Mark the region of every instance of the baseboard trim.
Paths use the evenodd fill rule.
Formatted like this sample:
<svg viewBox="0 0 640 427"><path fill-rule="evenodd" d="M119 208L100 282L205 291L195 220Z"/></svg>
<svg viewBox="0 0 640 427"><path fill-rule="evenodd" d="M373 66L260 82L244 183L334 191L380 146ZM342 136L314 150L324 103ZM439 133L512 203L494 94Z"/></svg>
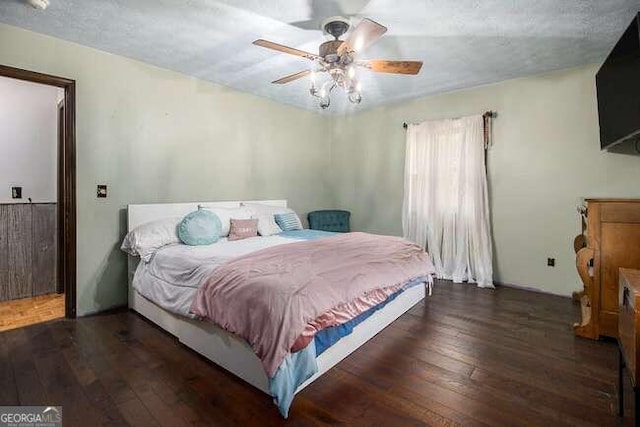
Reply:
<svg viewBox="0 0 640 427"><path fill-rule="evenodd" d="M119 304L103 309L87 311L77 315L78 318L84 317L88 317L100 315L106 315L125 310L128 308L127 304Z"/></svg>
<svg viewBox="0 0 640 427"><path fill-rule="evenodd" d="M504 287L517 289L531 292L561 297L567 298L571 299L571 295L564 294L552 292L545 290L528 286L521 285L501 282L494 282L494 285L501 287Z"/></svg>

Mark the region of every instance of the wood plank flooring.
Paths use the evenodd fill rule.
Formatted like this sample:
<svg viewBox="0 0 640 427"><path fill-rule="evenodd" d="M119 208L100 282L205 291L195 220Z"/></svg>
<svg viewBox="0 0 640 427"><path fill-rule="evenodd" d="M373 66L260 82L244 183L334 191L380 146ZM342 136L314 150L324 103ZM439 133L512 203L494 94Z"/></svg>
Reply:
<svg viewBox="0 0 640 427"><path fill-rule="evenodd" d="M0 333L0 405L63 405L64 425L75 426L206 426L267 426L287 425L296 426L351 425L374 426L609 426L631 425L630 417L622 421L616 415L617 348L614 342L595 342L573 337L570 325L577 317L576 309L568 299L507 288L484 290L470 286L439 282L433 294L299 394L294 401L288 421L281 419L270 398L179 344L174 338L132 312L123 310L73 321L61 320Z"/></svg>
<svg viewBox="0 0 640 427"><path fill-rule="evenodd" d="M50 294L33 297L18 299L17 300L0 302L0 331L9 330L64 317L65 313L65 301L64 294Z"/></svg>

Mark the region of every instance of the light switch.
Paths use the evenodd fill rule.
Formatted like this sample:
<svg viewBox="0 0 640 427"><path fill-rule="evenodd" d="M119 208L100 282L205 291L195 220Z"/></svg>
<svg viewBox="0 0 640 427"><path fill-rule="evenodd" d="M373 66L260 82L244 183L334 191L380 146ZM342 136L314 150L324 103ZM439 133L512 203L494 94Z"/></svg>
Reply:
<svg viewBox="0 0 640 427"><path fill-rule="evenodd" d="M22 187L16 186L14 187L12 187L12 198L15 199L21 199L22 197Z"/></svg>

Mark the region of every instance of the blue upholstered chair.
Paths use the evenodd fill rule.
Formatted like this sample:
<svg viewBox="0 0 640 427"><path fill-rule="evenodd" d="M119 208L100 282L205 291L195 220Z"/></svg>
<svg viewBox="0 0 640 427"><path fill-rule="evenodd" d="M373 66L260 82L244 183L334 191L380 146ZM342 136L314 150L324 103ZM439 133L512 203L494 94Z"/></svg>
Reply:
<svg viewBox="0 0 640 427"><path fill-rule="evenodd" d="M337 232L350 232L350 212L342 210L319 210L308 213L308 218L310 229Z"/></svg>

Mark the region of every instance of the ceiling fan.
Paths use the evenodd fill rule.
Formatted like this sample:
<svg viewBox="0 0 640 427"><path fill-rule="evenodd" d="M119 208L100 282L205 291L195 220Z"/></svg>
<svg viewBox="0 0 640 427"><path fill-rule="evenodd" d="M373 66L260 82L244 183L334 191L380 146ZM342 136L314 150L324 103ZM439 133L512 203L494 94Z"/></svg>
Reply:
<svg viewBox="0 0 640 427"><path fill-rule="evenodd" d="M325 32L333 36L334 40L326 41L319 46L318 54L311 53L262 39L255 40L253 44L285 53L305 58L313 62L314 67L281 78L271 83L278 84L285 84L309 75L311 80L310 94L320 99L320 108L325 109L330 106L330 94L333 89L340 87L346 92L350 102L357 104L362 101L361 86L356 75L356 69L361 68L376 72L412 75L418 74L422 66L422 61L401 61L377 59L361 60L356 57L366 48L378 40L388 30L384 26L368 18L363 19L347 36L345 40L338 39L350 29L349 19L341 17L332 17L325 21L323 28ZM324 72L329 78L318 86L317 80Z"/></svg>

